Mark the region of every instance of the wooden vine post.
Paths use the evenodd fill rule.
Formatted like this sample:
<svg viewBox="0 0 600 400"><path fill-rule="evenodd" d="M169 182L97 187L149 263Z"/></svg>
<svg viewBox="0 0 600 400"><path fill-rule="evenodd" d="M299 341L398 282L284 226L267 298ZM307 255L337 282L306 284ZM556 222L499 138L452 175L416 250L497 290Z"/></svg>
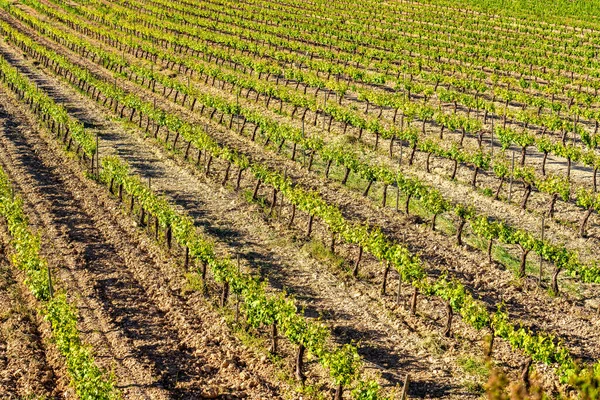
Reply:
<svg viewBox="0 0 600 400"><path fill-rule="evenodd" d="M99 141L98 132L96 132L96 156L96 179L99 180L100 170L99 150Z"/></svg>
<svg viewBox="0 0 600 400"><path fill-rule="evenodd" d="M359 251L357 256L352 274L354 278L357 278L359 269L359 265L363 255L363 247L361 246L359 246Z"/></svg>
<svg viewBox="0 0 600 400"><path fill-rule="evenodd" d="M52 277L51 272L50 265L47 265L47 273L48 285L49 297L51 300L54 296L54 290L52 281Z"/></svg>
<svg viewBox="0 0 600 400"><path fill-rule="evenodd" d="M539 257L540 258L539 269L539 286L543 285L542 284L543 278L543 257L541 253ZM541 226L541 242L544 242L545 226L545 217L546 216L542 215Z"/></svg>
<svg viewBox="0 0 600 400"><path fill-rule="evenodd" d="M509 184L508 201L509 204L511 202L512 194L512 190L514 177L515 161L515 153L513 150L512 154L511 171L511 172Z"/></svg>
<svg viewBox="0 0 600 400"><path fill-rule="evenodd" d="M402 278L400 272L398 272L398 283L396 297L396 302L397 306L400 306L401 302L401 296L402 282Z"/></svg>
<svg viewBox="0 0 600 400"><path fill-rule="evenodd" d="M305 376L303 370L303 359L305 351L305 347L303 344L299 344L296 356L295 371L295 376L298 381L302 383L304 383L305 379Z"/></svg>
<svg viewBox="0 0 600 400"><path fill-rule="evenodd" d="M387 279L389 271L389 261L386 261L384 270L383 275L382 283L380 292L382 296L385 296L386 294L387 283Z"/></svg>
<svg viewBox="0 0 600 400"><path fill-rule="evenodd" d="M229 282L225 279L223 283L221 295L221 307L225 307L226 306L229 294Z"/></svg>
<svg viewBox="0 0 600 400"><path fill-rule="evenodd" d="M235 318L235 322L238 323L240 312L240 296L238 292L236 290L236 299ZM236 256L237 270L238 275L240 275L241 268L239 252Z"/></svg>
<svg viewBox="0 0 600 400"><path fill-rule="evenodd" d="M446 304L447 318L444 334L445 337L451 337L451 328L453 316L453 311L450 303L449 300Z"/></svg>
<svg viewBox="0 0 600 400"><path fill-rule="evenodd" d="M411 306L410 312L413 317L416 313L416 309L418 292L418 288L415 286L411 301Z"/></svg>
<svg viewBox="0 0 600 400"><path fill-rule="evenodd" d="M406 400L408 397L408 390L410 382L410 378L408 374L407 374L405 378L402 391L400 396L400 400Z"/></svg>
<svg viewBox="0 0 600 400"><path fill-rule="evenodd" d="M314 214L309 214L309 219L307 225L307 236L310 237L312 232L313 223L314 219Z"/></svg>
<svg viewBox="0 0 600 400"><path fill-rule="evenodd" d="M524 387L526 391L529 391L530 385L530 368L532 364L532 360L533 361L531 357L529 357L524 364L521 373L521 378L523 382Z"/></svg>

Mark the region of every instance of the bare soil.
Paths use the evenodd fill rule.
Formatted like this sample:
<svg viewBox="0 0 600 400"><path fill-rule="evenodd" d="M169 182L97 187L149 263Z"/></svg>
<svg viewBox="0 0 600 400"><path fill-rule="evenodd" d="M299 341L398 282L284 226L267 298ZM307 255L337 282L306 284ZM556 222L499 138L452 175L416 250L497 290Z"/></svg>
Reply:
<svg viewBox="0 0 600 400"><path fill-rule="evenodd" d="M11 266L6 256L7 234L2 228L2 257L0 261L0 395L5 399L13 400L25 398L45 398L50 399L69 398L68 380L65 376L64 366L50 343L49 328L37 312L35 299L27 292L27 288L22 284L23 276ZM4 120L7 115L1 115L0 120Z"/></svg>
<svg viewBox="0 0 600 400"><path fill-rule="evenodd" d="M297 295L309 316L326 315L339 341L362 340L361 352L369 362L368 366L392 385L400 383L405 372L411 373L411 394L425 397L478 396L465 391L464 375L458 365L447 360L465 357L482 357L479 345L473 346L470 334L457 334L460 342L469 338L466 342L452 345L455 351L441 352L440 349L449 347L439 333L438 317L433 318L435 326L413 318L407 327L390 317L379 304L378 296L349 291L344 283L340 285L326 264L319 263L304 250L305 242L285 244L278 232L269 229L267 222L236 194L226 190L218 190L215 183L174 163L145 140L123 133L124 129L106 118L94 103L66 88L64 84L28 65L21 65L20 56L7 48L2 48L12 56L11 60L75 115L100 132L112 132L100 135L100 153L105 154L110 148L132 164L135 171L151 177L152 187L170 198L196 218L198 225L227 243L228 252L238 252L243 261L259 273L270 276L274 286L284 287ZM100 271L94 270L94 281L107 279L120 282L127 271L108 266L123 264L120 259L105 262ZM153 265L144 251L128 248L123 257L127 263ZM124 296L128 308L133 304L153 310L147 299L142 299L134 292ZM105 235L111 234L116 249L127 235L107 229L96 233L106 241ZM83 220L93 219L85 229L94 229L108 217L86 214ZM130 375L136 370L128 365L129 374L120 374L119 364L111 366L124 381L140 379ZM101 303L112 301L113 295L102 295L98 307L90 305L89 309L108 308ZM161 277L153 277L147 280L157 287L168 286ZM160 391L151 383L143 383L134 389ZM130 350L132 364L142 356L135 348ZM92 342L101 355L104 338ZM152 336L148 341L167 341L163 345L169 348L167 339ZM110 309L119 307L111 304L104 319L111 320ZM135 334L124 332L124 342ZM90 292L85 301L97 301ZM80 245L85 248L86 238L82 238ZM405 289L404 303L410 295ZM173 365L165 359L161 365ZM179 275L180 288L185 285ZM95 277L99 273L112 275ZM246 189L253 183L245 182ZM132 396L142 396L134 391ZM162 369L155 367L155 374ZM146 318L154 318L151 312ZM86 252L82 248L78 254ZM107 350L109 360L111 350ZM162 327L155 330L162 332Z"/></svg>
<svg viewBox="0 0 600 400"><path fill-rule="evenodd" d="M24 117L22 108L9 103L4 105L10 115L11 124L0 132L0 160L23 198L33 227L42 233L46 257L81 312L79 327L85 341L93 346L98 364L115 374L118 386L127 398L197 398L227 395L234 398L279 398L281 387L271 382L273 371L236 341L222 320L202 298L181 295L182 275L175 272L178 268L141 234L122 216L114 202L107 198L102 190L83 178L79 169L72 161L55 155L61 150L46 142ZM2 96L10 98L3 90Z"/></svg>
<svg viewBox="0 0 600 400"><path fill-rule="evenodd" d="M20 56L3 44L2 52L11 56L11 62L23 69L58 101L66 105L75 116L100 133L101 154L116 154L132 163L136 172L151 178L151 185L193 215L200 227L227 242L223 249L239 253L250 269L268 277L274 287L284 287L296 294L310 315L326 315L339 341L363 339L364 356L378 368L390 384L398 383L403 375L396 370L408 371L424 384L414 394L425 396L468 396L458 388L463 384L457 360L464 352L473 356L478 353L472 339L478 336L458 322L454 340L439 339L437 334L444 322L443 304L429 300L419 303L420 319L411 318L402 308L395 308L391 296L382 301L377 294L381 266L367 258L361 266L361 281L356 282L327 265L330 261L316 261L310 243L281 223L266 220L258 211L230 190L220 189L217 183L224 167L215 163L208 178L172 160L150 140L130 135L123 125L107 119L105 110L65 87L65 83L23 63ZM341 207L347 217L383 226L392 237L404 241L430 263L430 274L435 275L446 270L466 283L492 307L504 299L512 315L533 328L556 333L576 355L587 361L598 359L596 327L600 324L594 310L597 300L590 287L581 285L583 296L551 299L529 279L516 285L512 271L482 262L482 253L469 247L457 248L451 238L432 232L416 219L388 209L381 209L355 192L315 174L309 174L287 158L264 152L263 147L211 125L211 132L227 143L278 169L285 168L290 176L308 186L317 188L328 201ZM492 201L481 195L470 191L466 185L434 177L435 183L446 195L458 198L472 196L478 207L496 215L509 216L535 231L537 217L531 213L519 213L514 206ZM107 71L42 38L45 44L89 67L101 76L111 76ZM522 359L501 347L496 356L506 368L515 372ZM120 86L139 93L145 98L161 101L161 97L128 82L119 82ZM570 237L570 231L550 220L547 236ZM446 351L436 354L435 349L422 345L424 337L435 337ZM191 120L203 123L207 120L172 104L164 105L181 113ZM341 246L341 254L348 259L354 259L357 250ZM407 365L406 359L423 351L430 358L417 357ZM317 227L317 236L327 240L327 231ZM590 242L576 242L574 248L588 248ZM250 190L254 184L244 179L243 190ZM441 388L425 389L434 380ZM301 216L297 221L301 230L306 220ZM468 180L468 171L464 171L459 179ZM402 301L406 302L411 293L402 293ZM206 90L218 92L215 88L201 86ZM382 162L392 163L379 153ZM284 217L290 210L285 207L281 213ZM405 330L397 321L409 326ZM393 319L386 315L392 309ZM262 192L269 199L270 193ZM415 167L411 172L419 173Z"/></svg>

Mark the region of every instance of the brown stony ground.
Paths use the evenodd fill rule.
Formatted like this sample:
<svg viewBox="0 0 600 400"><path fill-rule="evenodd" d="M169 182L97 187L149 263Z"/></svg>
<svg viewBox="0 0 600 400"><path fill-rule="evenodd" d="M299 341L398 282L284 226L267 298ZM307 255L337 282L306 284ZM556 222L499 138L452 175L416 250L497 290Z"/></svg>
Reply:
<svg viewBox="0 0 600 400"><path fill-rule="evenodd" d="M410 371L423 388L413 389L418 396L464 398L474 395L461 390L468 387L460 361L461 357L479 357L481 337L457 322L454 339L443 339L439 333L444 321L443 306L439 301L425 300L419 304L418 319L408 315L402 307L395 307L393 295L381 300L377 294L381 267L367 257L361 268L361 282L353 282L342 272L331 267L331 259L315 261L314 243L305 241L298 232L285 229L285 223L269 222L237 196L217 185L222 167L215 162L212 179L207 179L172 161L149 140L128 137L130 130L107 119L107 111L65 87L65 83L35 69L10 47L3 45L2 51L9 54L16 65L27 65L24 69L57 100L69 106L77 116L101 133L101 151L116 153L133 163L136 170L152 176L152 184L194 215L200 226L226 240L228 249L242 249L242 259L277 285L293 290L312 313L324 315L340 340L363 339L363 354L391 384L397 383L404 371ZM227 368L205 381L202 373L185 371L185 379L169 366L189 358L187 346L203 348L192 340L176 350L170 349L191 329L178 323L179 316L193 325L206 319L222 327L218 317L207 317L212 311L201 306L201 296L179 297L174 294L185 286L181 272L165 267L170 261L163 253L149 250L154 247L131 226L119 219L115 224L116 205L81 180L73 184L71 175L63 175L61 158L49 154L46 162L69 189L61 200L65 203L53 211L47 199L38 223L49 227L48 239L62 256L57 261L69 266L65 278L76 281L85 305L96 313L83 318L91 326L101 320L104 334L90 329L89 336L108 360L115 353L119 362L105 361L105 365L116 370L131 393L160 395L188 384L180 393L189 395L202 382L241 395L241 390L235 391ZM436 274L445 269L458 276L491 304L501 299L507 301L510 311L532 326L558 333L577 355L585 359L597 358L597 317L591 310L597 305L584 286L584 298L551 299L530 280L517 284L511 272L496 264L481 263L481 253L471 248L454 246L452 239L432 232L417 218L409 218L389 210L381 211L369 200L315 174L308 174L293 163L266 153L262 155L260 147L246 140L231 137L229 132L219 132L229 143L276 165L284 165L292 176L320 190L328 200L343 207L348 216L386 226L392 235L407 242L413 250L422 252ZM495 355L503 367L515 373L523 359L501 346ZM490 207L491 202L483 202L490 212L524 218L533 230L536 217L515 212L516 207L500 204ZM447 194L465 195L469 190L434 175L431 179ZM107 71L46 40L45 44L89 66L100 75L110 75ZM122 86L163 102L159 96L141 90L131 83L123 82ZM129 317L125 310L131 304L137 305L131 312L149 309L148 315ZM258 376L267 377L275 375L271 366L261 365ZM166 335L150 335L140 326L155 326ZM27 187L41 184L42 180L18 177ZM342 255L351 261L356 249L340 247ZM207 359L232 356L214 350ZM554 224L557 236L569 233L567 229ZM186 307L200 310L200 317L187 314ZM409 298L408 289L404 287L401 299L404 305ZM461 169L460 179L468 181L469 170ZM444 176L448 171L436 162L437 173ZM299 216L297 229L301 229L306 220ZM31 194L36 200L45 196L39 191ZM205 361L189 361L194 369ZM327 233L317 227L316 231L325 240ZM74 272L81 263L87 272ZM162 293L157 298L144 296L148 293ZM151 377L146 382L142 377L149 369ZM49 148L41 146L39 152L44 155ZM131 386L137 379L143 389ZM144 352L151 344L159 349ZM215 369L225 366L212 360ZM178 304L179 311L172 311L171 304ZM208 346L222 346L220 339ZM186 115L197 121L204 121L201 117ZM94 282L105 281L99 290ZM244 182L246 190L251 188L252 182ZM95 249L90 242L103 243ZM7 154L14 152L7 143ZM144 268L141 264L160 267ZM484 197L476 195L478 203Z"/></svg>
<svg viewBox="0 0 600 400"><path fill-rule="evenodd" d="M68 380L65 376L58 353L49 342L49 327L38 313L36 308L37 304L22 282L24 276L14 270L8 261L7 254L7 233L2 228L0 243L1 248L0 263L0 396L4 399L43 398L52 399L59 399L63 393L67 393Z"/></svg>
<svg viewBox="0 0 600 400"><path fill-rule="evenodd" d="M14 183L17 191L23 198L33 228L41 231L45 255L59 280L79 307L81 331L85 342L93 346L98 364L114 373L118 387L127 398L145 399L192 398L222 396L233 398L279 398L285 390L273 379L276 375L272 365L237 341L220 317L206 301L195 296L183 296L180 289L184 284L183 275L177 266L132 225L106 197L102 188L94 187L81 173L72 161L55 155L61 149L49 147L18 109L10 102L2 107L2 128L0 132L0 162ZM8 94L2 90L2 97L9 98Z"/></svg>

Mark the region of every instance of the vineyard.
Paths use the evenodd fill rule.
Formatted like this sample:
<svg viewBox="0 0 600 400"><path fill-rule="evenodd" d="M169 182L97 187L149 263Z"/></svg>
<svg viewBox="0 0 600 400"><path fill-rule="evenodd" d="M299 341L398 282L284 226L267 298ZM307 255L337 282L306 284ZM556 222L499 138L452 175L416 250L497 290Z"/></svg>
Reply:
<svg viewBox="0 0 600 400"><path fill-rule="evenodd" d="M391 399L600 399L600 57L600 7L591 1L409 0L309 0L0 0L0 398L12 399Z"/></svg>

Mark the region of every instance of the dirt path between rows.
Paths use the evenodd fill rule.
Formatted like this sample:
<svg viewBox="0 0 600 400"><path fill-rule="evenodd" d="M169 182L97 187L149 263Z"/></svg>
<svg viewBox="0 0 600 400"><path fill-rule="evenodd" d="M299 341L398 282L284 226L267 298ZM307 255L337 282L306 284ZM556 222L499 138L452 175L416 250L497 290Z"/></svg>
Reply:
<svg viewBox="0 0 600 400"><path fill-rule="evenodd" d="M413 251L422 253L424 259L430 263L430 273L435 275L447 270L474 289L479 296L488 303L491 311L499 301L505 301L511 314L532 328L554 333L564 340L575 356L588 360L596 359L599 354L596 345L600 340L596 329L593 308L597 299L591 294L590 285L579 285L586 290L582 301L550 298L533 283L528 281L522 286L515 286L513 272L488 266L482 262L482 252L455 247L450 238L429 231L423 227L414 231L414 218L408 218L389 209L381 210L371 202L367 202L354 192L349 192L340 185L313 174L308 174L296 164L283 157L264 152L261 146L237 135L233 136L213 126L211 132L230 145L252 155L253 159L279 169L285 168L289 176L309 187L317 188L328 202L339 205L347 217L357 220L366 221L383 227L387 234L399 241L406 239L408 245ZM155 99L160 102L161 97L129 82L121 82L120 85L148 100ZM186 116L187 120L203 123L204 119L177 105L170 104L170 108ZM102 76L107 76L105 70L76 56L78 62L89 66ZM372 267L369 271L372 276L380 276L378 266L371 262ZM219 90L206 85L205 90L224 95ZM260 105L250 107L265 111ZM193 202L183 205L189 210ZM130 154L123 148L121 155ZM565 313L557 313L553 310L563 310ZM146 176L156 174L145 172ZM579 327L576 331L571 326ZM65 54L71 53L62 49ZM148 171L153 169L143 168Z"/></svg>
<svg viewBox="0 0 600 400"><path fill-rule="evenodd" d="M559 333L576 355L588 360L597 358L596 344L598 339L595 329L597 322L591 313L591 304L587 305L567 299L554 300L546 298L543 292L536 289L534 284L526 283L525 290L513 284L512 273L491 269L482 274L481 261L481 253L458 250L453 247L448 239L428 233L424 228L413 235L408 235L407 241L416 250L426 250L425 258L429 260L435 265L452 270L459 276L465 277L465 282L469 283L492 305L500 299L507 301L510 311L533 327ZM375 206L368 211L364 211L364 203L355 196L353 204L348 200L345 192L343 201L339 199L339 188L334 185L327 192L322 183L317 183L317 187L323 190L328 199L344 206L344 210L355 218L366 219L370 221L381 221ZM386 218L383 223L390 232L403 232L412 225L410 220L393 220L386 209ZM580 327L583 333L575 333L572 326ZM283 165L281 160L275 159L271 162ZM315 183L309 179L305 179L306 184ZM126 88L135 86L124 82ZM405 223L405 229L398 229ZM289 171L293 175L293 165ZM562 314L553 310L562 310Z"/></svg>
<svg viewBox="0 0 600 400"><path fill-rule="evenodd" d="M467 277L466 282L477 281L473 286L482 291L479 286L481 283L489 285L490 289L484 295L492 305L499 299L508 299L511 311L533 327L538 327L550 331L556 331L558 314L551 313L556 317L547 322L548 315L545 307L540 307L541 301L534 299L530 300L535 303L531 308L529 304L522 304L521 302L530 298L527 294L522 294L519 288L513 289L511 284L512 276L505 274L501 277L508 287L506 291L499 292L503 287L498 288L494 279L489 279L489 275L494 276L493 272L484 277L472 272L472 265L479 265L477 254L473 254L469 257L454 254L447 250L452 247L449 243L441 248L437 244L440 239L436 237L436 241L426 240L431 261L437 265L444 265L449 269L457 269L454 265L458 257L464 260L459 264L467 270L458 269L457 275L462 274ZM334 185L327 192L330 200L344 206L344 210L356 218L362 218L378 222L380 213L372 207L370 211L363 211L364 203L355 197L355 210L345 197L341 202L338 192L339 188ZM593 333L593 326L582 336L574 335L571 329L559 328L561 337L566 338L567 344L575 344L575 354L587 359L593 358L594 350L586 347L578 354L579 348L585 337L589 337L588 333ZM408 238L409 242L414 240L416 250L424 247L423 232L419 232L413 239ZM579 326L589 326L587 312L579 320L575 317L575 323ZM395 225L386 220L385 225L390 232L401 232L406 230L396 229L400 225ZM569 307L577 309L575 305L567 303L551 304L551 306L563 309ZM523 310L537 310L537 314L533 317L525 314ZM298 171L298 176L303 176L302 171ZM279 159L270 163L281 163ZM309 180L305 180L308 184L315 183ZM440 258L440 254L444 255L444 259ZM594 343L588 345L595 348ZM573 322L570 318L568 323ZM577 311L570 314L575 315Z"/></svg>
<svg viewBox="0 0 600 400"><path fill-rule="evenodd" d="M413 383L411 394L423 396L464 398L475 395L465 391L461 385L464 375L454 361L466 353L476 357L480 356L479 345L473 346L473 335L462 335L464 341L457 345L452 339L448 345L439 333L439 317L427 323L407 316L408 324L397 317L391 317L380 304L379 299L368 286L358 283L360 289L352 291L331 272L328 266L315 261L307 251L303 251L304 242L282 240L280 232L272 230L260 215L252 211L253 207L229 191L216 189L216 185L169 160L146 141L123 133L123 128L107 119L94 103L66 88L65 84L24 64L22 58L3 45L1 51L10 53L11 62L23 69L43 88L100 134L100 153L105 154L112 151L128 161L145 177L151 176L153 188L163 193L195 217L198 224L227 242L229 252L238 251L245 263L264 274L269 274L274 285L287 288L298 295L311 315L325 314L340 340L361 339L361 352L371 366L392 385L401 382L405 373L410 372ZM445 355L440 353L438 346L456 347ZM432 350L423 342L430 339L436 343Z"/></svg>
<svg viewBox="0 0 600 400"><path fill-rule="evenodd" d="M573 167L572 177L581 181L585 181L584 184L590 187L591 177L591 169L580 164ZM388 94L397 90L391 82L383 85L375 84L367 84L354 81L355 85ZM365 108L365 101L359 99L358 93L351 87L344 97L344 101L355 106L360 110ZM548 161L548 169L558 171L562 174L566 169L566 159L550 155ZM450 103L444 103L439 100L436 95L428 100L433 109L441 107L449 112L453 105ZM385 120L385 124L393 125L391 115L395 112L386 107L381 118ZM536 165L542 157L534 146L530 146L528 152L533 155L533 160ZM491 123L492 117L488 117L488 122L483 128L487 136L494 124ZM374 105L367 114L375 116L379 113L380 108ZM440 129L431 122L426 124L428 132ZM327 90L319 90L321 99L325 101L325 97L331 95L333 98L333 93L326 94ZM296 67L295 65L271 59L281 66L289 67ZM579 124L588 125L587 129L593 129L593 123L589 121L585 122L581 119ZM520 107L513 103L508 108L514 112L520 110ZM458 106L459 113L467 114L467 106ZM473 109L468 115L477 114L478 118L483 119L482 112L477 112ZM273 76L269 78L273 83L286 81ZM502 109L504 105L502 101L496 100L495 104L498 109ZM231 50L228 46L215 44L214 46L224 50ZM509 125L519 129L523 124L521 123L509 123ZM58 9L57 5L49 1L45 1L46 5ZM421 95L413 95L414 101L421 101L423 96ZM494 119L496 125L501 124L501 119L496 115ZM475 139L471 136L467 141L474 147ZM307 93L311 94L315 92L315 87L309 87ZM550 134L556 139L560 138L560 134L558 132ZM496 153L499 151L498 140L496 139L495 143ZM489 94L485 93L479 95L491 100ZM455 131L451 136L455 137L461 134ZM235 54L245 55L237 50L233 50ZM503 83L497 83L493 86L502 87ZM309 71L308 67L301 67L301 70ZM581 146L581 140L577 138L576 142ZM291 86L295 86L296 82L290 82ZM419 76L415 76L416 81L420 80ZM531 129L539 133L540 129ZM518 151L519 149L513 146L511 148ZM567 102L569 98L564 98L563 101ZM103 4L110 6L105 1ZM555 101L561 96L555 97ZM315 59L319 59L318 54ZM488 84L493 83L488 80ZM303 88L306 83L302 83ZM275 100L272 104L276 104Z"/></svg>
<svg viewBox="0 0 600 400"><path fill-rule="evenodd" d="M492 200L488 197L476 192L467 184L457 184L438 174L447 174L449 163L435 160L433 170L436 174L424 174L419 168L410 168L411 173L416 174L423 180L431 183L442 190L445 196L459 202L465 203L465 199L474 199L471 203L476 205L480 212L505 220L515 226L525 226L529 231L539 235L541 220L540 213L546 210L550 197L536 192L531 196L529 212L524 212L518 209L516 205L512 205ZM556 209L561 221L565 219L571 221L572 227L546 219L545 238L567 244L569 248L577 250L585 258L598 258L590 250L594 245L600 243L594 236L595 229L594 224L597 216L593 215L588 224L591 237L586 239L574 238L574 230L583 212L572 204L563 203L559 200ZM379 162L394 168L396 166L381 153L373 153L369 150L363 149L367 153L366 158L373 156L379 159ZM497 185L497 181L482 172L479 176L480 186L487 184L494 189ZM459 169L458 180L469 181L472 172L469 168L463 167ZM520 184L514 184L513 199L517 199L521 197L523 191ZM312 135L322 135L319 131L307 124L306 129ZM424 163L425 155L417 153L417 165ZM72 30L72 33L98 45L96 40L83 36ZM251 103L250 107L263 112L265 111L263 106ZM269 115L277 120L282 118L268 110ZM372 144L368 134L361 141ZM209 91L220 92L214 88L208 87ZM332 140L333 135L327 135L328 140ZM126 58L135 59L129 53ZM37 14L34 10L28 9L30 13ZM298 125L298 121L291 121L292 124ZM379 149L383 149L387 146L383 144ZM508 183L504 183L504 188L508 188ZM553 163L550 158L549 169ZM48 18L41 16L44 20Z"/></svg>

